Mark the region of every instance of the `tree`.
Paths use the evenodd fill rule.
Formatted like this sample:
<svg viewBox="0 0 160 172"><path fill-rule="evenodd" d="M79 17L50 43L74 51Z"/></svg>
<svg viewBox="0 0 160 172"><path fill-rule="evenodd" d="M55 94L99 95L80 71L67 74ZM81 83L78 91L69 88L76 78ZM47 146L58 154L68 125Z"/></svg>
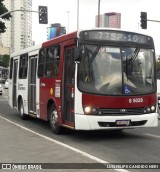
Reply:
<svg viewBox="0 0 160 172"><path fill-rule="evenodd" d="M9 66L9 55L6 54L6 55L1 56L0 59L0 66L7 67Z"/></svg>
<svg viewBox="0 0 160 172"><path fill-rule="evenodd" d="M0 0L0 15L4 14L4 13L8 12L8 11L4 4L3 3L4 0ZM5 23L0 20L0 33L4 33L6 30L6 28ZM2 19L7 20L9 20L11 16L10 12L9 14L6 14L6 15L2 17Z"/></svg>

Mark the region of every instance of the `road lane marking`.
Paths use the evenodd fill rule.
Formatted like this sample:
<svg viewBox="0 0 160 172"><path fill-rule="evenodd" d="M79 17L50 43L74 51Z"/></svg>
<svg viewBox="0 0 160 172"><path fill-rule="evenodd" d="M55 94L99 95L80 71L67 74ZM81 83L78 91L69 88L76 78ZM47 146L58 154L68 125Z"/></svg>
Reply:
<svg viewBox="0 0 160 172"><path fill-rule="evenodd" d="M84 156L98 162L104 164L108 164L110 163L102 159L96 157L92 155L80 150L68 145L56 140L41 134L34 131L25 127L10 120L1 116L0 117L0 118L12 124L16 125L16 126L21 128L22 129L30 132L47 140L55 143L71 150L82 155L83 156ZM111 169L109 170L114 170L120 172L129 172L128 170L122 169Z"/></svg>
<svg viewBox="0 0 160 172"><path fill-rule="evenodd" d="M148 136L152 137L157 138L159 138L160 140L160 136L158 135L151 134L147 133L142 134Z"/></svg>
<svg viewBox="0 0 160 172"><path fill-rule="evenodd" d="M7 103L8 99L4 97L0 99L1 102L6 101Z"/></svg>

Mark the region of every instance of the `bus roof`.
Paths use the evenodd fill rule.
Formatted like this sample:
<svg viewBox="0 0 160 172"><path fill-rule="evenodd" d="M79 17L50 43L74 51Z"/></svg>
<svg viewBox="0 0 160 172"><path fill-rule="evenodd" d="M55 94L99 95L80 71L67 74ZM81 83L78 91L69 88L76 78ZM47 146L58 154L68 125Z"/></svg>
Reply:
<svg viewBox="0 0 160 172"><path fill-rule="evenodd" d="M73 32L71 33L65 34L58 37L52 39L43 43L42 46L44 47L49 46L55 44L59 44L57 43L63 42L68 40L77 38L77 32Z"/></svg>
<svg viewBox="0 0 160 172"><path fill-rule="evenodd" d="M60 36L44 42L35 46L34 46L20 50L20 51L12 53L11 55L10 53L10 57L19 56L17 55L28 53L26 52L30 52L38 50L42 47L46 47L54 44L58 44L58 43L73 39L75 39L79 37L79 33L82 31L100 30L107 31L107 30L114 31L129 32L139 34L146 36L150 36L139 32L129 31L116 28L103 28L99 27L101 28L95 28L85 29L81 30L66 34Z"/></svg>
<svg viewBox="0 0 160 172"><path fill-rule="evenodd" d="M20 54L24 54L30 52L35 51L41 48L42 46L42 44L39 44L37 45L23 49L19 51L15 52L11 54L10 53L10 57L14 57L20 55Z"/></svg>

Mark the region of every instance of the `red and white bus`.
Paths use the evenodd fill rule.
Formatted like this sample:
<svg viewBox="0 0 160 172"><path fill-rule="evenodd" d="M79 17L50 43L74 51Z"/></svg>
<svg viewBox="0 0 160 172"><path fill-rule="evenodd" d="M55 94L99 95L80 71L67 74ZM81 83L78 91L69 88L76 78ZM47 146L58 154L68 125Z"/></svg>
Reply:
<svg viewBox="0 0 160 172"><path fill-rule="evenodd" d="M156 108L157 100L156 85L155 52L153 40L150 36L144 35L137 33L118 30L106 29L93 29L70 33L48 41L36 46L13 53L10 57L9 92L9 103L11 107L18 110L22 119L25 119L28 115L48 121L50 121L51 128L54 133L60 133L62 128L66 127L77 130L100 130L115 129L119 130L123 129L141 127L154 127L158 125L158 116Z"/></svg>

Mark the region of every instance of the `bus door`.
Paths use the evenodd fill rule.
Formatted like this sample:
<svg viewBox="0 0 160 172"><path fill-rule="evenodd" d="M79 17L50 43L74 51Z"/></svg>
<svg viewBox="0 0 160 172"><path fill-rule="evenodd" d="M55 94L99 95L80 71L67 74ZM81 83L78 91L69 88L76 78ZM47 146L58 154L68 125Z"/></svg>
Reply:
<svg viewBox="0 0 160 172"><path fill-rule="evenodd" d="M29 74L28 87L29 91L28 89L28 101L29 109L29 113L36 114L36 77L37 61L37 56L38 55L29 57Z"/></svg>
<svg viewBox="0 0 160 172"><path fill-rule="evenodd" d="M13 94L12 98L13 104L13 108L16 108L17 106L17 76L18 64L18 60L14 60L13 67L13 90L12 94Z"/></svg>
<svg viewBox="0 0 160 172"><path fill-rule="evenodd" d="M64 66L64 71L63 80L64 84L63 93L63 97L62 101L63 105L63 123L67 125L67 124L71 126L72 127L74 127L74 79L75 81L74 76L75 66L73 52L74 52L74 48L73 46L65 49Z"/></svg>

